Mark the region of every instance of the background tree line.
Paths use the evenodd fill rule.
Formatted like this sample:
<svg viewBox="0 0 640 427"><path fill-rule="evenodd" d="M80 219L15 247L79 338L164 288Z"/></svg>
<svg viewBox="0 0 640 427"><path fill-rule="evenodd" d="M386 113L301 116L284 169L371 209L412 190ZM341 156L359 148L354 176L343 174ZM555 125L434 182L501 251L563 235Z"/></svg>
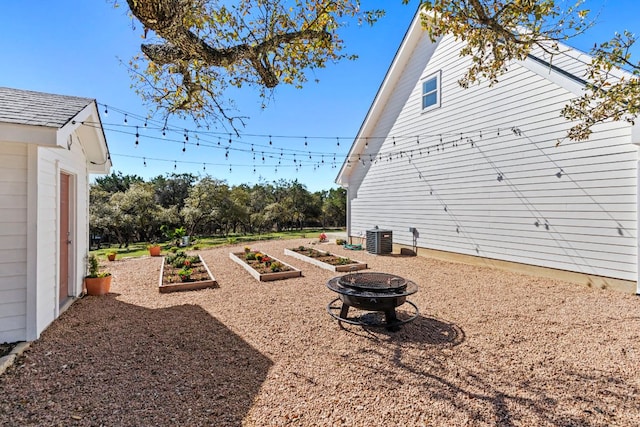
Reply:
<svg viewBox="0 0 640 427"><path fill-rule="evenodd" d="M104 241L125 245L133 242L163 240L167 231L184 226L187 236L207 236L257 233L298 229L306 227L344 227L346 222L346 191L341 188L311 193L298 180L288 181L283 179L271 182L263 182L250 186L245 184L230 186L226 181L209 176L199 177L189 173L160 175L147 181L136 175L123 175L120 171L107 176L97 178L90 188L90 232L93 237L99 236Z"/></svg>

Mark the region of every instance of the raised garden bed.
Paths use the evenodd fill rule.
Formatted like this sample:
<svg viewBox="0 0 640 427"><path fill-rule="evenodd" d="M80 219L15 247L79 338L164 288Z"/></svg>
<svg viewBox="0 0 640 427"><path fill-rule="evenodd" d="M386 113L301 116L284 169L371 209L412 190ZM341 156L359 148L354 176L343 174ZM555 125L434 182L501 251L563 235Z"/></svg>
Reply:
<svg viewBox="0 0 640 427"><path fill-rule="evenodd" d="M283 254L308 262L325 269L336 272L346 272L367 269L367 264L345 257L338 256L325 251L321 251L316 249L300 246L301 247L290 249L285 249Z"/></svg>
<svg viewBox="0 0 640 427"><path fill-rule="evenodd" d="M181 252L170 255L164 257L160 275L159 288L159 292L164 293L180 291L196 290L200 289L217 287L218 283L214 278L208 267L200 255L194 256L188 256Z"/></svg>
<svg viewBox="0 0 640 427"><path fill-rule="evenodd" d="M256 280L263 281L270 281L279 280L296 277L300 277L302 275L301 271L290 265L278 259L257 251L246 251L244 252L230 253L230 258L248 271Z"/></svg>

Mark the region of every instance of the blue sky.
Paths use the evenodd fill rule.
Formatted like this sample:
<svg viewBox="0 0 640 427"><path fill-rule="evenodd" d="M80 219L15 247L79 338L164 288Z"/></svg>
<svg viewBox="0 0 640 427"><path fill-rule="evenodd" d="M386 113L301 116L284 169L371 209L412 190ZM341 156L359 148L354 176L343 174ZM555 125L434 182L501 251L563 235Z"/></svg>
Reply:
<svg viewBox="0 0 640 427"><path fill-rule="evenodd" d="M417 7L416 0L405 6L400 0L364 0L366 7L386 8L388 15L373 27L352 25L343 33L348 52L359 54L359 60L333 64L310 75L310 79L319 78L319 83L310 82L302 89L279 86L266 110L259 108L260 100L255 90L245 88L234 95L240 115L249 116L241 138L232 137L231 149L226 157L229 137L222 128L210 130L222 133L218 147L218 135L189 133L189 145L183 144L185 132L169 133L163 138L159 126L149 122L145 129L143 118L149 111L130 87L130 77L124 64L137 53L141 42L139 25L134 29L125 7L114 9L111 1L61 0L36 0L3 2L3 24L0 28L0 51L3 65L0 70L0 86L95 98L101 104L107 105L108 115L101 106L101 114L114 165L113 171L139 175L146 179L169 172L203 174L226 180L232 185L282 179L297 179L311 191L334 188L334 179L379 87ZM586 52L597 42L609 39L616 31L637 30L640 4L637 0L591 0L586 3L597 14L598 24L584 36L568 43ZM195 129L194 124L175 121L168 123L180 129ZM637 62L640 49L636 48L633 56ZM140 136L135 144L136 125ZM123 118L128 113L126 126Z"/></svg>

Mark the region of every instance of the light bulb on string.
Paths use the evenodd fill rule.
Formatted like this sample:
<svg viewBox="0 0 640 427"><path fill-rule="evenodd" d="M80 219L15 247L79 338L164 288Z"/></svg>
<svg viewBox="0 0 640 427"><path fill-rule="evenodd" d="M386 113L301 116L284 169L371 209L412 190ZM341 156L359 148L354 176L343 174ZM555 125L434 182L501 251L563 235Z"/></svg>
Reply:
<svg viewBox="0 0 640 427"><path fill-rule="evenodd" d="M162 135L164 139L166 136L166 130L164 126L162 129Z"/></svg>
<svg viewBox="0 0 640 427"><path fill-rule="evenodd" d="M125 112L124 117L124 123L127 124L128 122L127 118L127 114Z"/></svg>
<svg viewBox="0 0 640 427"><path fill-rule="evenodd" d="M206 165L207 164L203 163L203 171L206 171Z"/></svg>
<svg viewBox="0 0 640 427"><path fill-rule="evenodd" d="M108 116L108 107L105 103L105 107L104 112L105 116Z"/></svg>
<svg viewBox="0 0 640 427"><path fill-rule="evenodd" d="M232 143L232 135L233 134L229 133L229 137L228 144L231 145Z"/></svg>
<svg viewBox="0 0 640 427"><path fill-rule="evenodd" d="M174 170L178 169L177 168L177 163L178 162L174 161Z"/></svg>
<svg viewBox="0 0 640 427"><path fill-rule="evenodd" d="M230 173L232 173L232 168L230 165L229 172Z"/></svg>
<svg viewBox="0 0 640 427"><path fill-rule="evenodd" d="M336 137L337 145L338 148L340 146L340 142L339 137Z"/></svg>
<svg viewBox="0 0 640 427"><path fill-rule="evenodd" d="M365 139L365 148L368 148L369 145L368 138L367 136Z"/></svg>
<svg viewBox="0 0 640 427"><path fill-rule="evenodd" d="M146 159L147 158L143 157L143 166L145 167L147 166Z"/></svg>
<svg viewBox="0 0 640 427"><path fill-rule="evenodd" d="M307 138L305 135L304 139L304 143L305 147L308 146Z"/></svg>
<svg viewBox="0 0 640 427"><path fill-rule="evenodd" d="M196 144L199 148L200 143L199 145L199 136L200 135L196 134Z"/></svg>
<svg viewBox="0 0 640 427"><path fill-rule="evenodd" d="M135 143L136 148L139 144L139 135L138 126L136 126Z"/></svg>
<svg viewBox="0 0 640 427"><path fill-rule="evenodd" d="M269 137L269 145L272 145L272 138L270 134Z"/></svg>
<svg viewBox="0 0 640 427"><path fill-rule="evenodd" d="M147 120L145 117L144 126L146 129L148 125L147 123Z"/></svg>
<svg viewBox="0 0 640 427"><path fill-rule="evenodd" d="M395 137L396 136L392 137L393 141L393 145L395 146L396 144Z"/></svg>
<svg viewBox="0 0 640 427"><path fill-rule="evenodd" d="M222 138L218 137L217 145L220 146L221 144L221 139Z"/></svg>

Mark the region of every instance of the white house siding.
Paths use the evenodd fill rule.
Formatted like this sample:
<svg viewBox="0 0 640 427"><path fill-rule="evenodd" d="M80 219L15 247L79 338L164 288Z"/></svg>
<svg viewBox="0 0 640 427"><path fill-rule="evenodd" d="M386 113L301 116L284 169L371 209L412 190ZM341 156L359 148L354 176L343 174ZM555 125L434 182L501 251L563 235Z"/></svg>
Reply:
<svg viewBox="0 0 640 427"><path fill-rule="evenodd" d="M77 193L71 192L73 199L72 206L75 211L69 211L78 226L75 233L80 235L71 236L72 243L70 257L76 259L76 253L86 253L88 237L88 214L85 210L79 211L79 207L84 207L88 196L86 167L80 144L75 143L70 150L39 147L38 152L38 186L39 190L38 209L38 225L37 286L37 334L41 332L59 315L59 263L58 256L59 238L58 233L59 211L60 173L64 172L72 175L72 185L77 186ZM75 279L71 286L71 293L75 296L81 294L85 263L77 263L72 268L72 275Z"/></svg>
<svg viewBox="0 0 640 427"><path fill-rule="evenodd" d="M369 146L358 158L350 157L352 174L349 178L350 216L350 235L357 236L375 226L392 229L395 243L413 245L412 226L418 230L417 246L421 247L636 281L636 174L637 149L631 143L631 129L626 123L615 123L598 126L590 141L578 143L565 140L556 147L570 125L558 114L573 94L524 67L515 63L497 86L490 88L485 84L462 90L457 81L469 67L468 59L458 56L459 46L449 36L442 41L427 66L417 70L420 60L414 57L430 43L424 35L397 85L399 94L409 85L413 90L406 101L399 96L387 102L371 136ZM442 70L442 107L422 114L420 78L428 76Z"/></svg>
<svg viewBox="0 0 640 427"><path fill-rule="evenodd" d="M27 220L27 147L23 144L0 142L0 342L13 342L24 338L26 331L26 306Z"/></svg>

